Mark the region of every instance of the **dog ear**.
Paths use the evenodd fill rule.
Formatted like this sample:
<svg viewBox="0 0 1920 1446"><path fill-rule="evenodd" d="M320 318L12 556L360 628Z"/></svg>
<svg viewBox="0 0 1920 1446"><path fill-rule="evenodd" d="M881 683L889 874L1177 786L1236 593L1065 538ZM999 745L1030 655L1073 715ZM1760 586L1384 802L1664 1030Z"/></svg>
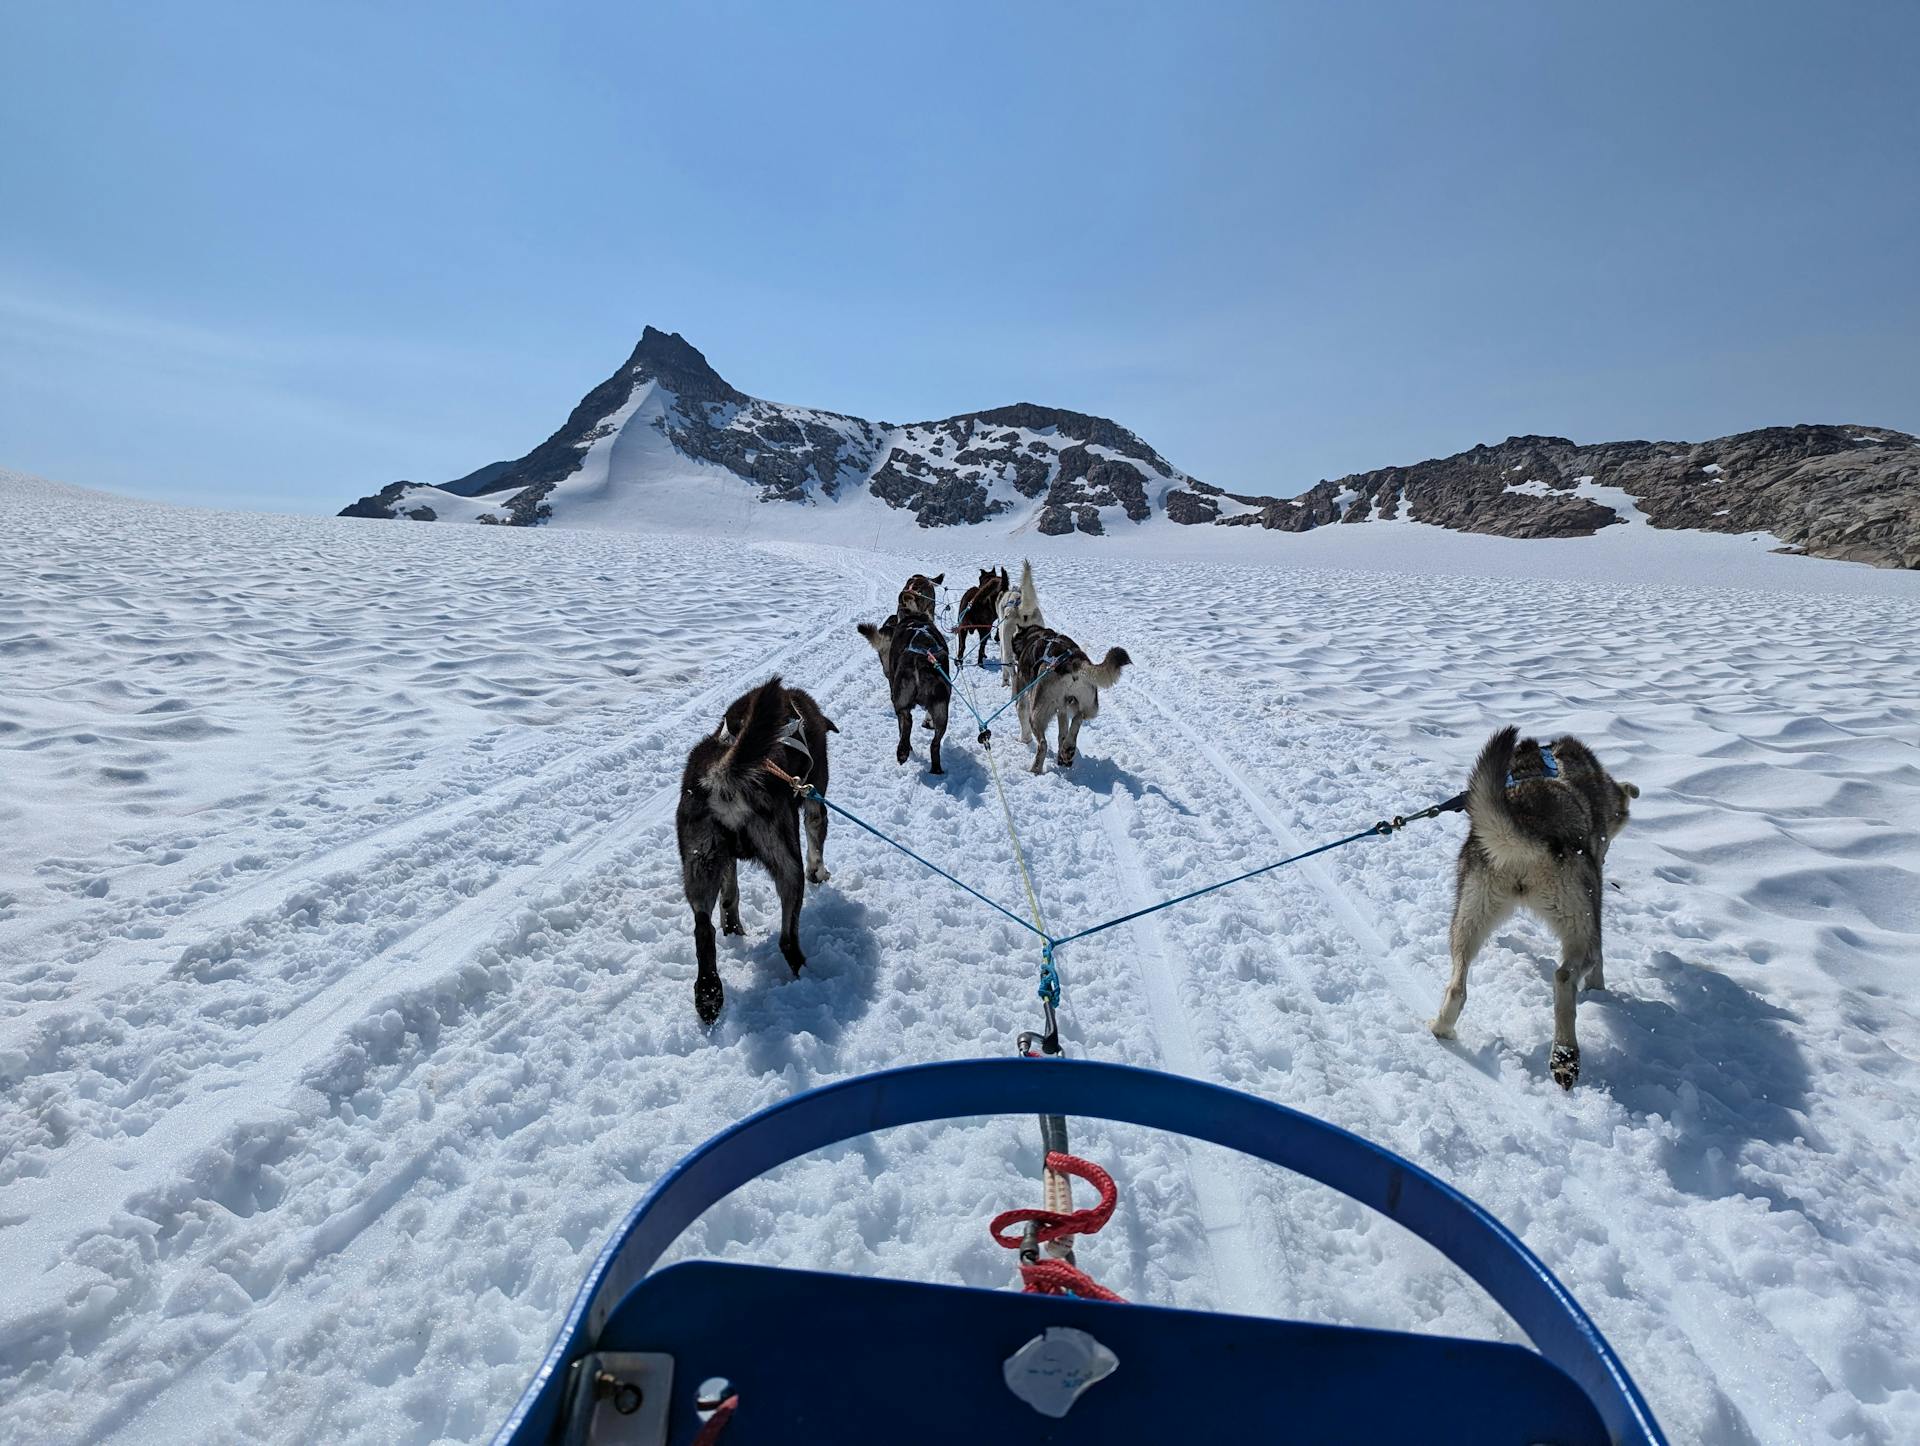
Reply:
<svg viewBox="0 0 1920 1446"><path fill-rule="evenodd" d="M942 585L944 582L944 572L933 577L929 580L936 585Z"/></svg>
<svg viewBox="0 0 1920 1446"><path fill-rule="evenodd" d="M1630 783L1624 783L1622 787L1629 797L1637 799L1641 796L1641 790L1636 784Z"/></svg>

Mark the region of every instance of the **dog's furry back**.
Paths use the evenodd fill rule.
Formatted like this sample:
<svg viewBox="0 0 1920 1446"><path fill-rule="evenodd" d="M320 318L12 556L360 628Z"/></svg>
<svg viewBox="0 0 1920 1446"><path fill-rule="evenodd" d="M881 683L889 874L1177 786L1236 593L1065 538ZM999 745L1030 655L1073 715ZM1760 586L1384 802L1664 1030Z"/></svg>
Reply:
<svg viewBox="0 0 1920 1446"><path fill-rule="evenodd" d="M1597 859L1604 857L1608 843L1627 822L1628 800L1639 793L1633 785L1616 783L1581 741L1565 736L1550 743L1560 777L1549 778L1538 740L1519 740L1517 728L1509 726L1491 736L1475 763L1467 789L1467 810L1471 823L1471 839L1496 867L1516 873L1584 850Z"/></svg>

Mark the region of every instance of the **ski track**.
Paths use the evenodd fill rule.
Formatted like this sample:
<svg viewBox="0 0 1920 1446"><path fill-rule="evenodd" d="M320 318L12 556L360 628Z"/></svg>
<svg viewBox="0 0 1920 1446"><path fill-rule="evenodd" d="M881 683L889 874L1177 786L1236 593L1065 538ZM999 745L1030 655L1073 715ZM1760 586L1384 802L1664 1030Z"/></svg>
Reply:
<svg viewBox="0 0 1920 1446"><path fill-rule="evenodd" d="M1005 1053L1038 1019L1034 939L838 817L801 925L810 967L791 980L771 937L777 910L763 874L742 871L747 938L721 941L728 1007L711 1034L698 1029L671 816L684 749L734 693L779 669L833 716L835 801L1019 910L1014 853L973 727L956 704L943 779L925 774L925 729L899 768L879 664L851 624L884 616L909 571L972 577L965 562L801 544L724 545L244 519L45 492L31 493L43 535L5 528L27 626L0 632L0 648L42 670L0 704L0 748L29 745L29 821L60 786L149 792L104 846L95 820L61 821L45 859L0 850L0 1075L9 1090L0 1157L0 1440L468 1440L488 1434L520 1391L607 1231L669 1164L717 1128L800 1088L909 1061ZM1878 982L1920 933L1907 905L1920 723L1912 704L1857 680L1912 654L1914 610L1848 600L1320 572L1070 559L1038 568L1047 617L1097 653L1117 640L1136 658L1068 769L1031 776L1011 711L995 725L997 756L1050 928L1062 934L1448 796L1493 720L1572 728L1648 790L1609 864L1609 983L1579 1006L1586 1075L1570 1095L1546 1079L1548 941L1524 919L1504 927L1479 962L1457 1042L1433 1041L1458 818L1426 821L1061 948L1068 1053L1168 1068L1300 1106L1408 1155L1483 1201L1558 1271L1622 1352L1675 1441L1901 1441L1920 1429L1907 1325L1919 1300L1910 1005ZM1081 1263L1129 1298L1514 1339L1505 1317L1433 1250L1320 1186L1216 1148L1076 1119L1074 1147L1114 1170L1123 1205ZM813 1154L732 1195L692 1226L674 1253L1004 1286L1011 1262L984 1234L993 1212L1038 1200L1039 1140L1024 1118L911 1127ZM382 606L433 572L469 576L482 607L503 596L542 641L444 710L433 654L486 661L503 646L450 610L425 638L389 624L387 657L248 600L255 585L295 609L336 557ZM165 599L204 634L162 718L202 720L159 751L112 724L153 705L142 674L91 682L73 619L134 658L183 655L163 620L128 629L108 581L115 547L171 561ZM213 727L268 742L240 779L168 768ZM674 659L650 662L625 611L663 586L685 594ZM1484 651L1488 611L1529 619L1464 705L1439 690ZM305 708L305 670L352 660L311 718L245 680L282 677ZM1776 623L1762 645L1721 623L1762 601ZM1804 677L1845 703L1793 716ZM961 685L997 707L997 678L968 667ZM272 751L304 728L320 751L305 762ZM1605 641L1568 626L1594 614L1613 622ZM357 715L368 732L337 747L330 731ZM639 660L608 691L606 654ZM400 775L360 779L368 751ZM184 692L197 668L221 696Z"/></svg>

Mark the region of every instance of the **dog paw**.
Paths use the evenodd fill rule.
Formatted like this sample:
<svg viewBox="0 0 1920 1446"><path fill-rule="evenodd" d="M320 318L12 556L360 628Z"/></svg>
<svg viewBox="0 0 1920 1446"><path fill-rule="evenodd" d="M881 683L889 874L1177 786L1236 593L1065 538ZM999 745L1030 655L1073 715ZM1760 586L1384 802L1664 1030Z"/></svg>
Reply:
<svg viewBox="0 0 1920 1446"><path fill-rule="evenodd" d="M1434 1036L1439 1039L1450 1039L1455 1037L1455 1030L1453 1026L1445 1023L1438 1017L1428 1022L1428 1027Z"/></svg>
<svg viewBox="0 0 1920 1446"><path fill-rule="evenodd" d="M717 976L710 979L704 978L696 980L694 994L696 1011L703 1025L711 1029L721 1012L724 1001L724 990L721 982Z"/></svg>
<svg viewBox="0 0 1920 1446"><path fill-rule="evenodd" d="M1578 1047L1554 1045L1550 1055L1550 1070L1555 1081L1564 1089L1571 1089L1578 1077L1580 1057Z"/></svg>
<svg viewBox="0 0 1920 1446"><path fill-rule="evenodd" d="M901 745L896 752L896 764L904 764L910 755L910 748L906 745Z"/></svg>
<svg viewBox="0 0 1920 1446"><path fill-rule="evenodd" d="M737 917L722 919L722 935L745 935L744 923Z"/></svg>
<svg viewBox="0 0 1920 1446"><path fill-rule="evenodd" d="M823 884L831 880L832 874L823 866L822 866L808 871L808 879L815 884Z"/></svg>

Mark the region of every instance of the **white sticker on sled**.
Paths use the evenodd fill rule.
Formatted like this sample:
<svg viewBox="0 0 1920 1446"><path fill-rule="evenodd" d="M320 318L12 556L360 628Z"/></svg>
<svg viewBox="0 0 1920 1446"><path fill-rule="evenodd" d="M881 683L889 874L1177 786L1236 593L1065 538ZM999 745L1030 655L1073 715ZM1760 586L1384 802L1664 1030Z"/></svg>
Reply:
<svg viewBox="0 0 1920 1446"><path fill-rule="evenodd" d="M1010 1390L1041 1414L1055 1419L1064 1418L1082 1392L1116 1370L1119 1359L1093 1336L1074 1328L1052 1327L1023 1346L1003 1364L1003 1375Z"/></svg>

